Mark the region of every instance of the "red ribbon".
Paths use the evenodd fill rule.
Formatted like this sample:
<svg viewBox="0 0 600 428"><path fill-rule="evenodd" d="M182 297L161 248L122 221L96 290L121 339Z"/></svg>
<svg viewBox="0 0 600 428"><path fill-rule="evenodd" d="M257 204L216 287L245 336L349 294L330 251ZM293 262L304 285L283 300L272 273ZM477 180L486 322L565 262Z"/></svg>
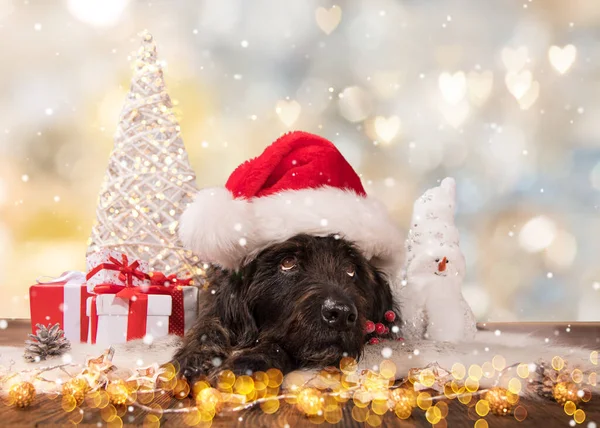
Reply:
<svg viewBox="0 0 600 428"><path fill-rule="evenodd" d="M172 301L171 314L169 321L169 334L174 335L183 336L185 328L185 312L183 292L182 286L189 286L192 282L192 278L180 279L174 274L166 276L161 272L152 272L149 276L152 285L161 285L165 286L171 290Z"/></svg>
<svg viewBox="0 0 600 428"><path fill-rule="evenodd" d="M83 285L81 289L80 308L80 341L85 344L87 341L89 323L88 322L88 318L86 312L86 305L87 299L89 295L86 291L85 285Z"/></svg>
<svg viewBox="0 0 600 428"><path fill-rule="evenodd" d="M86 276L87 281L100 271L105 269L108 270L119 271L119 280L125 283L126 287L133 287L133 277L143 280L147 278L146 274L138 269L140 263L137 260L129 265L128 257L124 254L122 254L122 262L111 256L108 259L113 263L101 263L88 272Z"/></svg>
<svg viewBox="0 0 600 428"><path fill-rule="evenodd" d="M136 298L129 299L129 304L127 328L127 341L142 338L146 335L148 302L148 295L141 293L136 296Z"/></svg>
<svg viewBox="0 0 600 428"><path fill-rule="evenodd" d="M61 304L64 304L65 288L66 284L71 280L80 278L81 282L80 288L79 309L78 313L75 308L69 308L69 312L78 314L79 322L80 326L78 338L69 336L70 341L77 340L83 343L87 343L88 337L89 320L86 311L86 303L87 299L90 295L85 286L85 274L82 272L73 271L63 272L59 278L51 278L47 281L43 281L39 278L35 280L39 283L29 288L30 314L33 335L37 331L36 324L40 323L45 325L49 324L59 323L62 329L65 329L65 314L61 308Z"/></svg>
<svg viewBox="0 0 600 428"><path fill-rule="evenodd" d="M172 294L171 292L172 300L171 315L169 321L169 334L174 335L183 336L185 328L185 316L184 305L183 290L181 286L172 287Z"/></svg>
<svg viewBox="0 0 600 428"><path fill-rule="evenodd" d="M192 278L183 279L177 278L176 274L172 274L166 277L163 272L153 272L148 276L152 285L172 286L175 285L187 286L191 285Z"/></svg>
<svg viewBox="0 0 600 428"><path fill-rule="evenodd" d="M97 295L108 294L115 294L115 297L122 298L129 300L127 330L127 340L132 340L144 337L146 333L148 304L148 294L171 294L173 287L168 287L153 285L145 287L124 287L114 284L100 284L94 287L94 291ZM90 317L91 319L91 333L92 343L96 343L97 327L98 317L96 303L96 295L92 296Z"/></svg>
<svg viewBox="0 0 600 428"><path fill-rule="evenodd" d="M100 284L94 287L94 293L99 294L116 294L116 297L127 299L130 299L134 296L138 296L150 294L170 294L170 287L154 285L135 287L125 287L115 284Z"/></svg>
<svg viewBox="0 0 600 428"><path fill-rule="evenodd" d="M172 295L172 301L171 316L169 322L169 334L175 334L183 336L185 326L184 305L182 286L189 286L193 278L180 279L174 274L166 276L161 272L154 272L150 275L144 275L151 280L151 285L138 287L113 284L99 284L94 287L94 291L97 295L108 294L114 294L119 298L129 299L127 330L127 340L142 338L146 335L148 302L148 295L153 294ZM96 343L98 318L96 303L96 295L92 296L90 316L91 322L91 337L92 343ZM93 276L97 267L87 275Z"/></svg>
<svg viewBox="0 0 600 428"><path fill-rule="evenodd" d="M147 320L148 298L148 294L139 294L136 299L130 299L129 303L127 323L127 341L142 338L146 335ZM94 344L96 343L98 327L98 318L96 302L97 295L92 296L90 315L91 343Z"/></svg>
<svg viewBox="0 0 600 428"><path fill-rule="evenodd" d="M92 295L91 299L90 318L90 331L89 333L92 345L96 343L98 325L97 327L98 317L96 303L96 295Z"/></svg>

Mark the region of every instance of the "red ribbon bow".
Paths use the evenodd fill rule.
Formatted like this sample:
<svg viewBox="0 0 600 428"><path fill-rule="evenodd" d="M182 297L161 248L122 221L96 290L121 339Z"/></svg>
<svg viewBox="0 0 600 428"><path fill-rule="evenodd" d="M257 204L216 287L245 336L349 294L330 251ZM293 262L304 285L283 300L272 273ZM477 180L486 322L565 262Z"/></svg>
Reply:
<svg viewBox="0 0 600 428"><path fill-rule="evenodd" d="M174 286L178 285L183 286L187 286L191 285L192 278L181 279L176 276L176 274L172 274L168 276L161 272L152 272L149 276L150 282L151 280L151 285L155 285Z"/></svg>
<svg viewBox="0 0 600 428"><path fill-rule="evenodd" d="M180 280L176 279L174 275L168 277L158 275L151 285L136 287L125 287L114 284L99 284L94 287L94 291L97 295L108 294L116 294L115 297L129 299L129 310L127 328L127 340L131 340L144 337L146 333L148 302L148 296L153 294L172 295L172 316L169 322L169 334L176 334L183 337L185 324L184 312L183 289L178 285L190 285L191 279ZM92 298L90 318L91 320L91 333L92 343L96 343L98 319L96 300L97 296L93 294ZM170 280L178 280L166 286L162 285ZM166 280L160 284L156 283L160 278Z"/></svg>
<svg viewBox="0 0 600 428"><path fill-rule="evenodd" d="M146 279L147 275L138 269L140 263L136 259L130 266L127 255L122 254L122 262L111 256L108 259L113 263L101 263L88 272L85 279L88 280L103 269L119 271L119 275L118 277L120 281L124 282L126 287L133 287L133 277L143 280Z"/></svg>

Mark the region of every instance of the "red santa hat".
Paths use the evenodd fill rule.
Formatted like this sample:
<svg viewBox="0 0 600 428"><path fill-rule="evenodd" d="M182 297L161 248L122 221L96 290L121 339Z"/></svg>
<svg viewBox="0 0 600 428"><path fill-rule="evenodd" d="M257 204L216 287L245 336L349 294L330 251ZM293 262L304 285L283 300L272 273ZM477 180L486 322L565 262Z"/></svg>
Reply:
<svg viewBox="0 0 600 428"><path fill-rule="evenodd" d="M237 269L270 245L281 242L302 233L318 236L335 234L354 243L377 268L388 274L396 274L402 261L403 239L382 203L367 195L357 174L333 144L324 138L304 132L292 132L281 137L266 149L261 155L242 164L232 173L224 187L201 189L194 202L185 210L180 220L180 238L183 244L197 254L201 260L217 264L227 269Z"/></svg>

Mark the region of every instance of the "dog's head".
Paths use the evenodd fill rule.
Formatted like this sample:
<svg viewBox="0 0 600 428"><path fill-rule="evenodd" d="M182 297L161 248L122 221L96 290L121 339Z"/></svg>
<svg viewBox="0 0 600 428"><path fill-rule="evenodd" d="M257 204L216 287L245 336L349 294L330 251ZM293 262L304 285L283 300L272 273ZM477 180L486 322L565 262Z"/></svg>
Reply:
<svg viewBox="0 0 600 428"><path fill-rule="evenodd" d="M360 251L347 241L336 236L322 237L298 235L282 243L276 244L266 249L238 272L235 298L228 300L228 313L238 318L237 326L252 324L252 329L258 332L259 341L275 341L301 366L335 364L343 355L359 358L365 343L364 325L366 320L381 321L386 311L394 308L389 283L362 255ZM251 320L241 320L240 313L246 314Z"/></svg>

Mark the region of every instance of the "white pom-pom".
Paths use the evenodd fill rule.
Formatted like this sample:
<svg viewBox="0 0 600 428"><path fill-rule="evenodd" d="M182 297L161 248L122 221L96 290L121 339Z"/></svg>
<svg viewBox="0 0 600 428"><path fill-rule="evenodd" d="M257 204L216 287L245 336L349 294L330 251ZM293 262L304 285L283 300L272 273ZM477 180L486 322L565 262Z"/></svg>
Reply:
<svg viewBox="0 0 600 428"><path fill-rule="evenodd" d="M243 247L250 243L251 237L253 213L249 203L242 199L234 199L233 195L225 188L207 188L198 192L195 201L185 210L180 219L179 237L184 246L194 252L203 260L216 263L226 268L235 268L248 251ZM240 242L246 243L242 246Z"/></svg>

